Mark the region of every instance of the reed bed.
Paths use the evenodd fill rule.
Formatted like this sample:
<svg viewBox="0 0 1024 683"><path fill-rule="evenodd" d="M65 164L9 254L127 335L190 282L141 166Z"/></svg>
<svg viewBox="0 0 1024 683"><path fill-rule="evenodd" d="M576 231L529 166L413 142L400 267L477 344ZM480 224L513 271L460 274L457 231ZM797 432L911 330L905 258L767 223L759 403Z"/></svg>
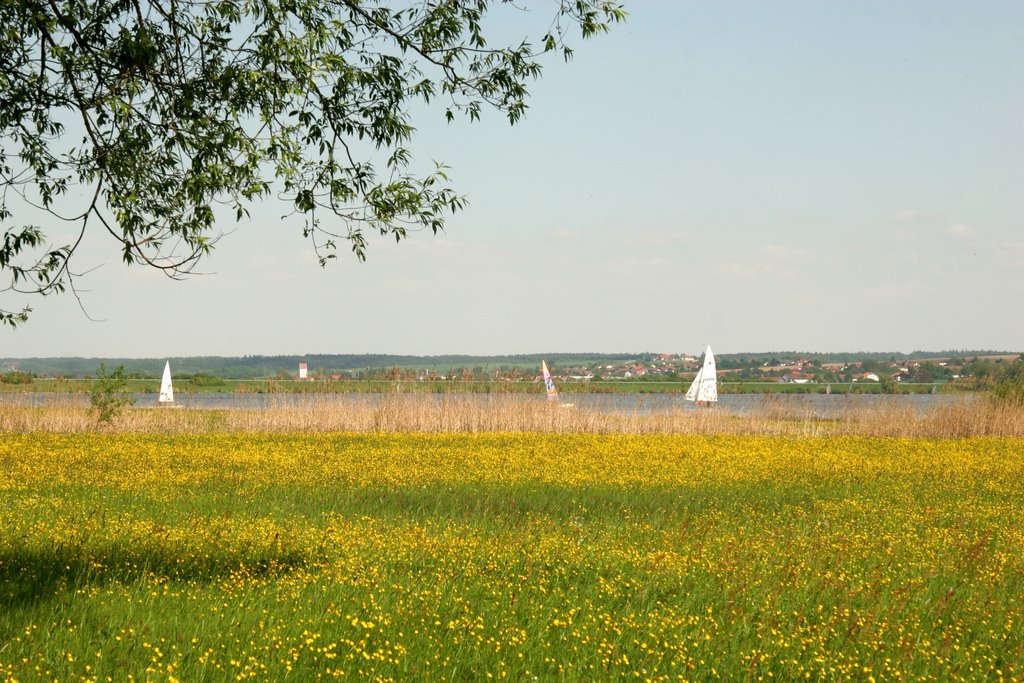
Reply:
<svg viewBox="0 0 1024 683"><path fill-rule="evenodd" d="M522 432L561 433L834 436L889 436L951 438L979 436L1024 437L1024 406L1001 405L983 398L968 398L920 409L908 401L854 402L830 415L822 415L816 408L768 396L739 413L720 406L698 409L680 406L669 410L647 411L640 402L635 409L616 409L613 405L565 407L531 396L459 394L434 395L392 394L384 395L340 395L268 397L262 404L220 409L131 407L111 422L101 425L83 397L54 397L42 405L0 404L0 431L16 433L30 432L215 433L337 432L450 433Z"/></svg>

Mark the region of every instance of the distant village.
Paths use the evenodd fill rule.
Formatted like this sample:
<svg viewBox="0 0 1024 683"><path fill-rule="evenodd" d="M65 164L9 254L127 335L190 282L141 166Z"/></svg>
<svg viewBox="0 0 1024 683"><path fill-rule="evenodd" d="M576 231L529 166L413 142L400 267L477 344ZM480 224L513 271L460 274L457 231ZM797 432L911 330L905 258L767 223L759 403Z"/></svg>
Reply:
<svg viewBox="0 0 1024 683"><path fill-rule="evenodd" d="M806 357L755 359L727 355L718 357L717 370L720 382L816 384L865 382L882 384L895 383L930 384L996 378L1016 360L1015 355L959 357L889 361L873 358L844 362L826 362ZM605 362L562 364L554 357L548 364L555 379L564 382L620 381L670 382L691 380L700 368L701 358L685 354L648 354L637 359L612 363ZM317 374L301 364L296 375L298 379L342 381L360 379L421 382L440 381L514 382L541 380L540 369L515 366L485 366L420 369L398 367L356 370L345 373Z"/></svg>
<svg viewBox="0 0 1024 683"><path fill-rule="evenodd" d="M418 382L532 382L541 380L540 360L545 360L556 382L651 383L690 382L700 368L702 358L691 354L647 353L631 357L604 355L564 354L494 357L396 357L314 356L305 361L301 356L228 359L200 359L206 366L193 359L170 360L177 378L192 380L193 384L223 384L225 380L334 382L367 381ZM831 354L775 355L767 353L749 354L720 354L715 358L719 383L744 384L815 385L869 383L886 390L905 384L950 384L979 389L998 381L1018 359L1017 353L980 352L939 356L917 352L901 357L884 354ZM0 384L24 384L39 379L90 378L96 371L98 359L0 359ZM150 380L163 361L126 359L125 377ZM109 368L121 365L119 359L110 359Z"/></svg>

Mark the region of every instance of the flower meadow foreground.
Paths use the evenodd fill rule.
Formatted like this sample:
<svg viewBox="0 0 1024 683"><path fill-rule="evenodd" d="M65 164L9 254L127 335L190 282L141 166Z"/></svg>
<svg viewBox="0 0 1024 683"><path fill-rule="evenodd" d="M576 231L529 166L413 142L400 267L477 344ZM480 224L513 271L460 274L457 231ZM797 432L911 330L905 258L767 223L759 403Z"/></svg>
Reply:
<svg viewBox="0 0 1024 683"><path fill-rule="evenodd" d="M538 434L113 435L4 433L0 442L0 678L8 680L310 680L335 677L380 680L1023 680L1024 662L1024 442L1011 438L944 440L883 438Z"/></svg>

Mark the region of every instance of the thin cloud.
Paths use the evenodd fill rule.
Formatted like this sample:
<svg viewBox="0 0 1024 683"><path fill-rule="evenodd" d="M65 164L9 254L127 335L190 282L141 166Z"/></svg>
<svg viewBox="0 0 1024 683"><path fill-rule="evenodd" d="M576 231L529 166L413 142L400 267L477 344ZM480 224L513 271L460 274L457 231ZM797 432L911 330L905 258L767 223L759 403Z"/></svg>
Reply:
<svg viewBox="0 0 1024 683"><path fill-rule="evenodd" d="M897 220L904 223L912 223L919 222L926 219L928 217L926 212L922 210L913 208L906 208L897 212L896 217Z"/></svg>
<svg viewBox="0 0 1024 683"><path fill-rule="evenodd" d="M557 226L552 232L553 236L560 239L568 239L577 240L581 238L583 234L582 230L578 228L567 226Z"/></svg>
<svg viewBox="0 0 1024 683"><path fill-rule="evenodd" d="M950 226L944 230L944 234L953 239L973 239L976 235L975 230L970 226L964 223L959 223Z"/></svg>
<svg viewBox="0 0 1024 683"><path fill-rule="evenodd" d="M673 261L659 257L652 257L650 258L629 258L622 262L625 268L636 273L640 273L654 269L662 269L669 266L673 266L678 265Z"/></svg>
<svg viewBox="0 0 1024 683"><path fill-rule="evenodd" d="M758 248L752 258L726 261L717 265L716 269L723 275L742 278L769 277L791 278L801 275L806 264L812 262L818 251L814 249L773 244L767 244Z"/></svg>
<svg viewBox="0 0 1024 683"><path fill-rule="evenodd" d="M1001 246L997 253L997 259L1000 264L1011 269L1019 269L1024 267L1024 242L1004 242Z"/></svg>
<svg viewBox="0 0 1024 683"><path fill-rule="evenodd" d="M863 291L869 299L886 302L918 302L923 296L931 296L937 293L933 286L918 280L883 282L865 287Z"/></svg>
<svg viewBox="0 0 1024 683"><path fill-rule="evenodd" d="M765 244L759 250L759 254L764 257L783 262L807 258L815 255L816 250L802 247L791 247L783 245L771 244Z"/></svg>
<svg viewBox="0 0 1024 683"><path fill-rule="evenodd" d="M767 264L748 261L728 261L717 265L716 268L720 274L731 277L748 279L764 275L770 272Z"/></svg>
<svg viewBox="0 0 1024 683"><path fill-rule="evenodd" d="M684 231L665 231L649 230L632 234L627 240L632 244L638 246L660 248L687 245L694 241L694 236Z"/></svg>
<svg viewBox="0 0 1024 683"><path fill-rule="evenodd" d="M891 234L890 238L894 243L903 244L914 241L918 238L918 229L910 227L901 227L894 230Z"/></svg>

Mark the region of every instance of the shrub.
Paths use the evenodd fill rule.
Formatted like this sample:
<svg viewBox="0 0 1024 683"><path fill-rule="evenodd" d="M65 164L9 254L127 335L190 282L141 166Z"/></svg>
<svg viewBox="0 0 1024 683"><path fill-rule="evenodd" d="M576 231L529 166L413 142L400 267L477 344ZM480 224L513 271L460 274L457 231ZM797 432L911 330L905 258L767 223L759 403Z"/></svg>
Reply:
<svg viewBox="0 0 1024 683"><path fill-rule="evenodd" d="M34 379L34 375L29 372L12 371L6 373L0 374L0 383L15 385L26 384L31 384Z"/></svg>
<svg viewBox="0 0 1024 683"><path fill-rule="evenodd" d="M97 422L102 423L109 423L120 414L125 407L134 404L135 399L131 396L123 366L118 366L108 373L105 364L101 364L97 370L91 394L91 404L97 415Z"/></svg>
<svg viewBox="0 0 1024 683"><path fill-rule="evenodd" d="M195 374L189 379L193 386L223 386L227 384L224 379L219 377L211 376L207 374Z"/></svg>
<svg viewBox="0 0 1024 683"><path fill-rule="evenodd" d="M1009 370L996 385L994 392L997 402L1020 406L1024 405L1024 353L1017 359Z"/></svg>

